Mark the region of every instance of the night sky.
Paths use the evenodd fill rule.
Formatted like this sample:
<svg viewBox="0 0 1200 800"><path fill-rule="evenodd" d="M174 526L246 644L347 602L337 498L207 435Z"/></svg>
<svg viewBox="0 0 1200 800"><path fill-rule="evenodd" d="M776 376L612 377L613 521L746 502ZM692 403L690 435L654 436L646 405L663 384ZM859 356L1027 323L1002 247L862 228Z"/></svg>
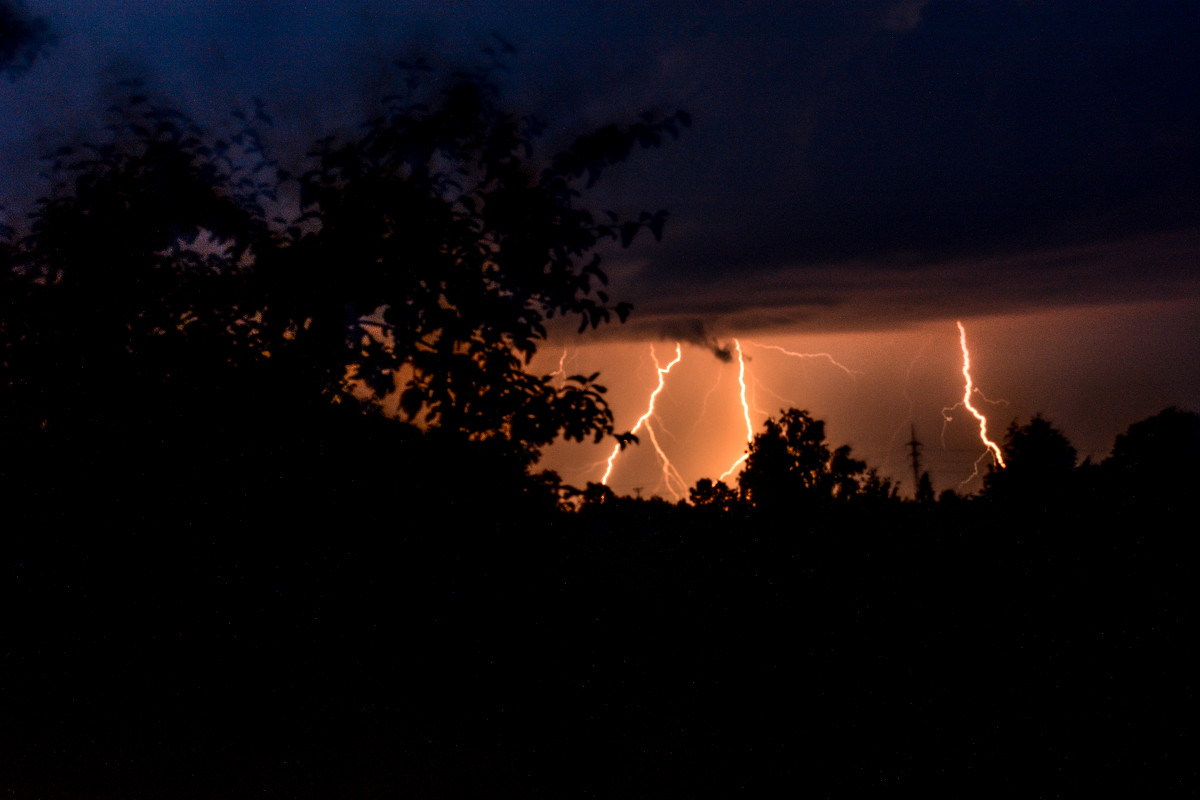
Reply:
<svg viewBox="0 0 1200 800"><path fill-rule="evenodd" d="M1200 411L1200 48L1200 4L1145 2L623 2L87 2L30 1L28 7L46 17L58 40L28 72L0 80L0 186L10 217L40 191L37 157L52 145L90 134L111 81L136 74L199 119L215 123L236 106L262 96L275 119L274 144L286 163L318 136L362 120L393 81L392 59L425 53L435 65L469 65L499 36L514 47L502 82L509 103L548 121L547 148L585 129L650 110L686 109L695 122L679 141L633 156L596 189L594 206L626 212L663 208L671 212L664 239L606 253L613 294L636 305L630 322L581 339L559 334L540 352L535 369L603 373L619 429L632 428L657 380L650 348L665 366L680 340L683 356L661 397L658 439L687 484L722 473L744 450L746 433L738 395L738 365L711 352L742 342L753 422L792 404L826 420L833 444L849 443L868 463L911 487L904 447L914 424L937 490L959 487L983 448L963 412L942 416L963 394L957 319L970 338L974 381L992 403L979 399L994 434L1041 411L1086 455L1102 459L1127 425L1172 405ZM677 496L644 437L642 447L621 457L611 483L616 491ZM609 447L555 446L543 462L575 484L599 479ZM763 345L833 358L795 358Z"/></svg>

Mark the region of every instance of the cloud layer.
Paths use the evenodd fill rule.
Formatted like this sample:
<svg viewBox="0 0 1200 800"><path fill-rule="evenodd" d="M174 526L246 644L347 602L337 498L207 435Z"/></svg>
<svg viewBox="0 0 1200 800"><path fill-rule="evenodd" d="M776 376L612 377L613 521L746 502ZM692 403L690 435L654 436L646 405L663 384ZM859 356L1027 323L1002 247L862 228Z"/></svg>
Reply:
<svg viewBox="0 0 1200 800"><path fill-rule="evenodd" d="M496 33L516 46L505 81L512 103L549 121L550 144L585 128L654 108L685 107L697 123L678 143L636 156L613 173L594 199L598 207L669 209L666 241L609 254L615 293L635 301L643 331L696 319L715 337L730 327L787 324L874 328L903 319L1159 296L1196 289L1196 257L1200 124L1195 108L1200 72L1200 7L1195 4L916 0L869 3L773 1L668 3L461 2L421 5L346 0L313 5L261 2L165 3L133 0L97 5L44 0L29 5L48 19L59 43L21 79L2 85L5 195L26 201L37 192L36 156L49 142L94 131L105 82L132 71L149 75L155 87L200 118L213 121L254 96L264 96L278 124L277 140L297 158L315 137L365 117L393 79L391 59L423 51L450 67L478 61Z"/></svg>

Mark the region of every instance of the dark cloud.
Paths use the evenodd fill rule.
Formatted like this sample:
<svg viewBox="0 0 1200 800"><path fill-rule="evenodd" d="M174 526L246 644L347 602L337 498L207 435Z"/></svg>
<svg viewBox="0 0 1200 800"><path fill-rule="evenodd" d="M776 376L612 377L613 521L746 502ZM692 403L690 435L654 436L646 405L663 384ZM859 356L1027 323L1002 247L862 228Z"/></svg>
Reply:
<svg viewBox="0 0 1200 800"><path fill-rule="evenodd" d="M14 82L0 81L3 194L36 192L36 152L58 137L79 136L96 124L100 76L106 63L139 64L159 90L202 119L217 119L256 95L267 99L285 161L318 136L362 119L390 84L392 58L421 51L452 67L478 60L495 32L515 46L504 79L510 101L548 121L551 146L586 128L653 108L686 108L696 124L679 142L633 157L599 184L594 204L626 213L666 207L671 215L662 245L647 241L609 258L615 293L634 300L645 331L660 327L655 318L703 319L708 327L786 320L877 326L899 313L936 316L956 307L1084 302L1130 292L1120 271L1067 263L1019 270L1049 252L1085 252L1193 229L1200 210L1194 176L1200 173L1200 116L1194 112L1200 77L1200 5L1187 3L942 0L848 3L772 1L665 3L450 2L439 4L336 2L309 5L221 0L204 4L134 0L92 5L43 0L26 4L58 34L60 44ZM1143 263L1136 285L1149 295L1183 279L1176 267Z"/></svg>
<svg viewBox="0 0 1200 800"><path fill-rule="evenodd" d="M664 321L659 330L660 338L692 344L707 349L719 360L725 362L730 362L733 357L731 344L727 342L723 344L719 343L715 337L708 333L702 320L694 318L671 318Z"/></svg>
<svg viewBox="0 0 1200 800"><path fill-rule="evenodd" d="M712 299L746 308L803 285L853 306L853 292L917 279L953 262L972 273L972 293L1013 293L1011 275L996 265L1047 251L1095 246L1190 229L1200 211L1193 175L1200 174L1200 118L1194 111L1200 73L1200 6L1122 2L1098 6L1077 3L959 2L888 4L894 16L868 20L855 4L832 4L821 17L775 8L776 33L749 27L697 45L710 48L699 63L721 63L726 71L695 96L697 137L664 158L675 171L658 183L660 201L673 212L665 246L636 253L654 262L640 296L668 300L679 295L658 286L695 285L697 303ZM1014 296L1035 305L1107 292L1118 298L1128 293L1125 278L1105 271L1089 276L1075 269L1076 291L1064 291L1051 276L1037 272ZM957 294L953 281L929 286L927 301L909 308L912 314L937 313L953 303L978 304L979 297ZM1135 283L1152 288L1158 268L1149 265ZM788 19L803 19L807 30L788 30ZM864 315L864 328L880 322Z"/></svg>
<svg viewBox="0 0 1200 800"><path fill-rule="evenodd" d="M639 287L633 296L637 313L628 325L611 333L632 338L652 338L665 332L712 329L734 331L785 330L810 332L889 329L908 326L922 320L1046 310L1050 308L1172 300L1195 295L1200 267L1200 227L1106 241L1025 249L985 256L972 254L922 262L901 270L889 264L868 262L786 265L753 271L729 271L702 282L664 282L648 290ZM702 311L703 324L695 315Z"/></svg>

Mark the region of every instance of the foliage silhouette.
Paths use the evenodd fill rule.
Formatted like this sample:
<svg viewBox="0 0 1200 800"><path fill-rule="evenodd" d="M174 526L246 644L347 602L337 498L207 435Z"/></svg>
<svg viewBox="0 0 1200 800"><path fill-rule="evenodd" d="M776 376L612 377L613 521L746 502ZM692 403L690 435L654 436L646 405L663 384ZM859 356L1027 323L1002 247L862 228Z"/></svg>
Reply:
<svg viewBox="0 0 1200 800"><path fill-rule="evenodd" d="M928 471L922 471L915 493L915 501L920 504L927 505L934 502L935 498L935 492Z"/></svg>
<svg viewBox="0 0 1200 800"><path fill-rule="evenodd" d="M581 503L583 507L595 507L616 502L617 496L613 490L605 484L594 482L588 482L585 488L580 494Z"/></svg>
<svg viewBox="0 0 1200 800"><path fill-rule="evenodd" d="M704 478L699 480L689 491L689 500L692 505L698 508L708 509L728 514L737 511L742 505L738 492L720 480L714 482L710 479Z"/></svg>
<svg viewBox="0 0 1200 800"><path fill-rule="evenodd" d="M688 124L687 114L647 115L579 137L556 155L541 156L534 146L539 123L501 109L498 90L483 73L457 74L445 85L390 99L358 137L324 139L310 155L310 167L294 177L267 156L258 127L271 124L261 103L252 113L235 112L236 129L216 137L167 104L153 102L137 80L121 84L128 96L108 109L107 138L99 143L60 148L48 157L53 184L22 234L0 230L0 258L4 259L2 436L35 452L50 443L97 460L155 461L135 446L149 443L165 458L203 462L197 447L223 447L222 460L263 447L286 464L280 444L341 437L326 425L349 414L388 412L445 441L489 441L489 453L523 472L555 437L599 439L615 432L597 375L537 376L526 370L553 317L573 318L582 330L627 317L630 305L609 300L597 250L605 240L628 245L642 229L660 237L666 212L644 212L634 221L607 213L601 221L580 204L584 191L637 148L655 146Z"/></svg>
<svg viewBox="0 0 1200 800"><path fill-rule="evenodd" d="M523 370L546 334L545 321L556 316L576 317L580 331L629 315L628 303L610 303L596 248L605 239L628 245L642 228L660 238L665 214L644 212L637 221L621 221L615 214L600 222L578 203L583 188L592 186L609 166L626 158L634 147L658 145L664 135L677 135L687 115L646 116L627 126L612 125L580 138L543 164L534 157L534 123L498 108L496 88L480 76L456 80L431 106L395 97L361 137L350 141L326 140L316 152L317 166L299 177L301 215L275 269L289 289L275 311L282 326L309 323L307 333L329 351L327 382L339 382L349 359L351 383L382 402L393 401L406 419L479 439L498 438L512 445L528 464L536 459L538 449L559 435L578 440L612 434L612 417L592 374L571 376L561 385ZM376 315L364 331L359 322Z"/></svg>
<svg viewBox="0 0 1200 800"><path fill-rule="evenodd" d="M1026 425L1020 425L1014 420L1007 429L1003 445L1006 468L991 467L984 477L983 496L989 500L1025 508L1032 507L1046 508L1063 504L1075 488L1074 481L1077 453L1065 435L1038 413Z"/></svg>
<svg viewBox="0 0 1200 800"><path fill-rule="evenodd" d="M805 411L793 408L782 412L780 419L768 418L764 423L764 431L755 435L750 445L744 469L739 477L739 486L743 497L755 508L781 510L791 505L799 508L847 502L854 498L893 499L896 493L889 480L880 478L874 470L868 471L865 462L851 457L851 447L844 445L831 451L826 443L824 422L813 418Z"/></svg>
<svg viewBox="0 0 1200 800"><path fill-rule="evenodd" d="M3 420L0 430L8 445L6 474L26 474L31 481L51 479L104 495L107 482L118 482L122 497L147 480L169 481L203 494L238 473L271 472L261 461L267 439L295 424L304 394L291 369L265 343L260 309L264 295L253 284L255 253L267 251L277 237L261 222L257 198L271 189L267 178L253 179L250 168L218 157L197 126L177 111L152 106L136 81L127 83L130 99L108 111L107 139L99 144L62 147L49 156L53 185L32 213L27 233L16 239L6 276L10 301L3 311Z"/></svg>
<svg viewBox="0 0 1200 800"><path fill-rule="evenodd" d="M1117 437L1111 455L1101 466L1110 497L1123 499L1125 504L1150 509L1196 508L1195 488L1200 478L1200 415L1172 407L1132 425L1127 431Z"/></svg>

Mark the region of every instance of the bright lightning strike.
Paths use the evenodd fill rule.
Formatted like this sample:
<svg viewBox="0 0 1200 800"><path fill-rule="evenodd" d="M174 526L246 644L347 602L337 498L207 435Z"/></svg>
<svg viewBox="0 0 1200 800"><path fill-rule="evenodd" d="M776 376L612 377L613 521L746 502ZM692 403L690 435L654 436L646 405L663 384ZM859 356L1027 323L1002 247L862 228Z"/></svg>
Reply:
<svg viewBox="0 0 1200 800"><path fill-rule="evenodd" d="M662 464L664 482L668 490L678 498L679 496L671 484L672 478L682 486L686 486L660 446L649 421L655 413L655 404L665 385L666 376L676 364L680 363L682 356L681 345L676 343L676 357L665 367L661 366L651 346L651 356L654 361L658 375L658 384L649 397L647 410L639 419L631 431L635 435L645 426L651 442ZM601 480L602 484L607 485L614 467L615 460L621 448L618 443L613 449L607 461L607 468Z"/></svg>
<svg viewBox="0 0 1200 800"><path fill-rule="evenodd" d="M687 487L685 481L667 457L659 443L653 427L647 422L646 431L659 458L662 466L663 485L674 495L676 500L680 499L681 495L672 485L673 479L684 492Z"/></svg>
<svg viewBox="0 0 1200 800"><path fill-rule="evenodd" d="M745 379L745 362L739 339L734 339L739 367L740 398L747 429L747 444L753 441L753 427L750 417L750 411L747 399L747 387ZM718 480L723 480L732 474L748 457L748 453L745 453L736 460L725 473L720 476Z"/></svg>
<svg viewBox="0 0 1200 800"><path fill-rule="evenodd" d="M788 356L804 360L811 359L824 359L853 378L864 373L847 367L836 360L829 353L804 353L791 351L779 346L747 341L758 348L774 350ZM750 419L750 408L747 396L747 389L745 377L745 361L739 339L734 339L739 367L740 398L747 429L747 440L748 444L753 441L753 426ZM738 467L744 463L748 457L747 453L739 457L718 480L723 480L736 471Z"/></svg>
<svg viewBox="0 0 1200 800"><path fill-rule="evenodd" d="M985 455L990 452L995 463L1002 468L1006 467L1000 448L987 435L987 418L971 404L971 395L979 390L974 387L970 371L970 359L964 326L959 320L957 324L960 334L960 343L963 359L962 373L965 380L965 388L962 400L955 406L943 409L943 416L946 421L950 420L949 412L960 405L966 408L979 423L979 436L986 449Z"/></svg>

